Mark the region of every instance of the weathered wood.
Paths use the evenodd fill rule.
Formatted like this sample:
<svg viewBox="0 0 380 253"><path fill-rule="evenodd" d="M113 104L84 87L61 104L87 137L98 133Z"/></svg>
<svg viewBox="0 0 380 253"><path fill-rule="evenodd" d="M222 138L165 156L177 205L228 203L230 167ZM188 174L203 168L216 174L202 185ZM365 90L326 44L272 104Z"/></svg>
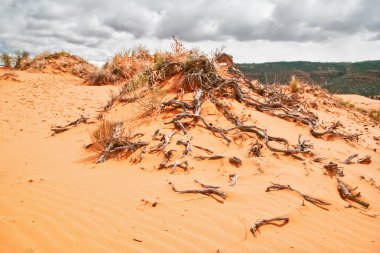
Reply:
<svg viewBox="0 0 380 253"><path fill-rule="evenodd" d="M215 155L211 156L195 156L194 158L198 160L216 160L225 158L224 156L218 155Z"/></svg>
<svg viewBox="0 0 380 253"><path fill-rule="evenodd" d="M254 155L257 157L258 157L262 156L261 150L263 147L263 145L256 140L257 141L253 144L249 150L248 156L251 157Z"/></svg>
<svg viewBox="0 0 380 253"><path fill-rule="evenodd" d="M238 173L234 173L232 174L231 175L230 173L229 178L231 182L229 185L230 187L231 185L231 187L235 185L238 179Z"/></svg>
<svg viewBox="0 0 380 253"><path fill-rule="evenodd" d="M302 193L299 191L293 188L289 185L273 184L273 182L271 186L267 187L266 192L272 191L275 190L288 190L296 192L304 198L304 200L305 200L319 207L321 206L319 205L332 205L329 203L324 201L310 196Z"/></svg>
<svg viewBox="0 0 380 253"><path fill-rule="evenodd" d="M51 128L51 131L53 131L52 136L54 136L56 134L64 132L70 129L71 128L76 126L82 123L86 124L95 123L93 122L88 122L88 118L82 115L81 116L81 117L71 122L64 126L55 126Z"/></svg>
<svg viewBox="0 0 380 253"><path fill-rule="evenodd" d="M192 151L191 146L192 146L190 141L185 141L187 142L180 140L178 140L177 143L177 145L183 145L185 146L185 150L183 151L183 155L190 155L190 156L192 155Z"/></svg>
<svg viewBox="0 0 380 253"><path fill-rule="evenodd" d="M280 225L276 225L278 226L282 226L288 223L289 221L289 217L274 217L276 218L264 219L258 220L251 228L250 230L255 238L256 236L256 232L258 231L259 227L264 226L262 225L270 224L275 221L282 221L284 222Z"/></svg>
<svg viewBox="0 0 380 253"><path fill-rule="evenodd" d="M160 169L166 168L169 161L173 154L176 150L171 150L167 151L166 149L163 149L162 152L164 155L164 160L160 163L159 168Z"/></svg>
<svg viewBox="0 0 380 253"><path fill-rule="evenodd" d="M214 186L212 185L204 184L200 182L196 179L194 181L199 184L204 188L209 188L218 189L222 187L219 186Z"/></svg>
<svg viewBox="0 0 380 253"><path fill-rule="evenodd" d="M348 185L344 183L340 177L336 177L338 184L338 191L342 199L346 200L350 200L359 204L367 208L369 207L369 203L366 202L359 199L358 199L360 196L360 192L356 194L352 193L353 189L351 189Z"/></svg>
<svg viewBox="0 0 380 253"><path fill-rule="evenodd" d="M157 146L149 151L149 153L156 153L164 150L166 147L170 142L170 139L177 133L175 130L170 132L166 135L162 136L161 141Z"/></svg>
<svg viewBox="0 0 380 253"><path fill-rule="evenodd" d="M338 175L342 177L344 176L343 170L340 169L342 168L337 166L339 165L334 162L330 161L329 164L327 164L323 166L327 171L333 175L333 176Z"/></svg>
<svg viewBox="0 0 380 253"><path fill-rule="evenodd" d="M347 164L347 165L352 163L352 160L358 156L358 154L356 153L351 155L347 158L347 159L342 162L342 163Z"/></svg>
<svg viewBox="0 0 380 253"><path fill-rule="evenodd" d="M204 151L209 154L213 154L214 152L211 150L197 145L193 145L193 147L194 147L203 151Z"/></svg>
<svg viewBox="0 0 380 253"><path fill-rule="evenodd" d="M177 193L182 194L190 193L197 194L202 194L208 196L216 195L222 198L222 199L226 199L227 197L227 195L223 192L216 190L218 189L212 188L197 189L185 190L177 190L173 183L171 182L168 183L172 186L172 190Z"/></svg>

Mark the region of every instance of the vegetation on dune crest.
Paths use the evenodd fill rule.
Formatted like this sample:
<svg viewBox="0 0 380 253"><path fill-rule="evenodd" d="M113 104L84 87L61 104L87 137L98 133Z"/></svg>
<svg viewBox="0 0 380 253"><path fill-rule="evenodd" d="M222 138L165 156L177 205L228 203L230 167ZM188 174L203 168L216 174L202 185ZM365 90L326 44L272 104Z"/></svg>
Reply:
<svg viewBox="0 0 380 253"><path fill-rule="evenodd" d="M232 142L231 138L241 132L256 135L256 142L250 153L260 156L262 148L266 146L270 151L295 156L300 160L304 159L298 155L309 153L312 147L307 140L298 139L298 145L292 147L285 138L271 136L265 129L255 125L249 125L248 120L235 114L229 105L233 100L247 107L282 119L301 123L309 129L311 135L317 138L341 138L351 142L357 140L359 135L345 132L341 122L332 122L328 124L321 122L316 113L312 109L324 105L338 105L337 101L324 90L314 86L303 85L295 76L288 87L278 85L264 86L256 82L249 82L242 72L237 69L233 63L232 57L221 51L216 51L212 56L208 56L196 50L186 50L179 41L175 40L170 52L158 52L151 57L145 56L140 58L140 53L130 56L124 56L124 65L135 64L141 67L124 79L125 83L118 94L114 94L105 107L100 118L116 103L121 102L133 103L137 102L142 116L151 116L158 112L166 117L169 112L176 112L172 119L164 123L173 126L185 136L189 136L189 130L200 124L214 135L223 139L228 143ZM216 110L229 122L230 128L225 129L215 125L207 115L202 115L202 106L206 101L215 106ZM167 162L171 156L165 149L158 149L163 153L166 160L161 167L169 166ZM163 89L171 89L170 93L165 95L159 93ZM315 97L319 97L321 101L316 103ZM222 156L216 156L210 159L220 159ZM188 100L189 96L193 98L192 102ZM164 141L171 137L162 137ZM117 60L113 59L109 65ZM139 58L144 62L138 62ZM122 65L117 69L123 69ZM312 96L310 100L305 98ZM119 77L121 72L117 72ZM179 161L174 167L178 166Z"/></svg>
<svg viewBox="0 0 380 253"><path fill-rule="evenodd" d="M13 60L11 55L7 53L2 52L0 56L0 60L4 67L11 68L12 66L12 62Z"/></svg>
<svg viewBox="0 0 380 253"><path fill-rule="evenodd" d="M48 51L43 52L37 55L32 59L27 51L16 51L13 55L5 53L2 53L0 59L2 63L5 67L21 70L33 69L42 71L48 69L59 72L64 73L70 73L76 76L83 78L87 78L88 75L96 70L96 67L83 59L77 56L72 55L67 52L63 51L52 53Z"/></svg>
<svg viewBox="0 0 380 253"><path fill-rule="evenodd" d="M128 52L122 52L118 53L100 69L98 69L91 73L88 77L88 83L91 85L96 85L119 84L125 82L131 79L137 75L141 75L143 71L151 65L153 58L145 48L140 46L135 49Z"/></svg>

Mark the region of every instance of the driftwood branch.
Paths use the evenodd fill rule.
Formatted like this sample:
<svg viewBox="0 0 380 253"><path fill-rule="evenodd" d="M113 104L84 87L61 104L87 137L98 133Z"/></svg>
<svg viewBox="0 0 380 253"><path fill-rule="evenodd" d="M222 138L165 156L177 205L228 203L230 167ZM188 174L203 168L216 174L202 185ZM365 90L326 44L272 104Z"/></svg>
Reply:
<svg viewBox="0 0 380 253"><path fill-rule="evenodd" d="M231 187L235 185L238 179L238 173L233 173L235 174L230 174L229 176L231 183L230 182L229 186L231 186Z"/></svg>
<svg viewBox="0 0 380 253"><path fill-rule="evenodd" d="M352 163L352 160L358 156L357 152L356 154L354 154L350 155L347 159L342 162L342 163L347 164L347 165Z"/></svg>
<svg viewBox="0 0 380 253"><path fill-rule="evenodd" d="M319 205L331 205L331 204L324 201L310 196L302 193L299 191L293 188L289 185L273 184L273 182L271 186L267 187L266 192L272 191L275 190L288 190L296 192L304 198L304 200L305 200L319 207L321 206Z"/></svg>
<svg viewBox="0 0 380 253"><path fill-rule="evenodd" d="M174 155L172 154L176 151L174 150L168 150L168 152L165 148L162 152L164 155L164 160L160 163L159 168L160 169L166 168L167 165L170 160L170 158Z"/></svg>
<svg viewBox="0 0 380 253"><path fill-rule="evenodd" d="M332 176L338 175L342 177L344 176L343 170L334 162L330 161L332 162L328 162L330 163L323 166L330 174Z"/></svg>
<svg viewBox="0 0 380 253"><path fill-rule="evenodd" d="M263 145L256 140L257 141L253 144L249 150L248 156L251 157L254 155L254 156L258 157L262 156L261 150L263 147Z"/></svg>
<svg viewBox="0 0 380 253"><path fill-rule="evenodd" d="M210 154L210 155L214 153L212 150L196 145L193 145L193 147L194 147L201 150L206 152L206 153Z"/></svg>
<svg viewBox="0 0 380 253"><path fill-rule="evenodd" d="M55 126L51 128L51 131L53 131L52 136L54 136L56 134L64 132L82 123L86 124L95 123L93 122L88 122L88 119L90 118L84 117L82 114L81 117L71 122L64 126Z"/></svg>
<svg viewBox="0 0 380 253"><path fill-rule="evenodd" d="M359 200L360 194L360 192L356 194L353 193L354 189L351 189L348 185L344 183L340 177L335 177L337 178L338 186L338 191L342 199L346 200L350 200L359 204L367 208L369 207L369 203L365 202L366 201Z"/></svg>
<svg viewBox="0 0 380 253"><path fill-rule="evenodd" d="M227 197L227 195L223 192L216 190L218 189L212 188L197 189L185 190L177 190L173 183L171 182L168 183L172 186L172 190L177 193L182 194L190 193L197 194L202 194L208 196L216 195L217 196L221 197L222 199L226 199Z"/></svg>
<svg viewBox="0 0 380 253"><path fill-rule="evenodd" d="M192 146L190 141L185 141L187 142L180 140L178 140L177 143L177 145L181 145L185 146L185 150L183 151L183 155L190 155L190 156L192 155L192 151L191 146Z"/></svg>
<svg viewBox="0 0 380 253"><path fill-rule="evenodd" d="M196 179L194 181L199 184L204 188L206 188L219 189L220 187L221 186L216 186L205 184L204 184L200 182Z"/></svg>
<svg viewBox="0 0 380 253"><path fill-rule="evenodd" d="M225 158L224 156L218 155L215 155L211 156L195 156L194 158L198 160L216 160Z"/></svg>
<svg viewBox="0 0 380 253"><path fill-rule="evenodd" d="M282 226L288 223L289 221L289 217L274 217L276 218L265 219L259 220L252 226L250 230L255 237L256 237L256 233L261 226L268 224L272 224L272 222L277 221L283 221L283 223L276 226Z"/></svg>

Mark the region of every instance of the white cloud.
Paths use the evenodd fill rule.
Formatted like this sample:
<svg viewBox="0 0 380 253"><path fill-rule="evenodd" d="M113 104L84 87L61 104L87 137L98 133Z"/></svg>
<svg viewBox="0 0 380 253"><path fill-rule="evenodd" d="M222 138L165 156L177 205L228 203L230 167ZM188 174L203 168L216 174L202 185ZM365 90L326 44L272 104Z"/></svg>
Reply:
<svg viewBox="0 0 380 253"><path fill-rule="evenodd" d="M139 44L145 45L150 49L169 49L171 37L175 35L183 39L185 43L208 51L225 45L228 52L235 56L235 60L240 62L294 60L343 61L374 59L380 59L380 16L377 12L380 8L380 0L342 0L338 1L320 0L260 0L256 1L244 0L191 0L165 1L147 0L87 0L79 1L73 0L57 1L49 0L2 0L0 7L0 51L27 50L34 53L46 50L58 50L65 49L91 60L104 61L115 52L128 49Z"/></svg>

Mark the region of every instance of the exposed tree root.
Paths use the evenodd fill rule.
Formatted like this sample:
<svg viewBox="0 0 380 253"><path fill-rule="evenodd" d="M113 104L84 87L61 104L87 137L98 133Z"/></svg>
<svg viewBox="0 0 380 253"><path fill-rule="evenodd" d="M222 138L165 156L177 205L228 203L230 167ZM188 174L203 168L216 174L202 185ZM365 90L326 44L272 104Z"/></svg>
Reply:
<svg viewBox="0 0 380 253"><path fill-rule="evenodd" d="M366 202L358 199L360 196L361 195L360 192L356 194L353 193L353 192L356 188L353 189L344 183L340 177L336 177L338 184L338 190L340 195L342 199L346 200L350 200L359 204L367 208L369 207L369 203Z"/></svg>
<svg viewBox="0 0 380 253"><path fill-rule="evenodd" d="M198 160L216 160L225 158L224 156L218 155L215 155L211 156L195 156L194 158Z"/></svg>
<svg viewBox="0 0 380 253"><path fill-rule="evenodd" d="M254 156L258 157L262 156L261 150L263 147L263 145L261 143L260 144L256 138L256 142L252 145L250 149L249 148L248 156L251 157L254 155Z"/></svg>
<svg viewBox="0 0 380 253"><path fill-rule="evenodd" d="M332 162L328 162L330 163L323 166L330 174L330 176L334 176L338 175L342 177L344 176L343 169L342 171L341 167L338 167L338 165L336 163L331 161Z"/></svg>
<svg viewBox="0 0 380 253"><path fill-rule="evenodd" d="M331 205L331 204L324 201L310 196L302 193L299 191L293 188L289 185L273 184L273 182L271 186L267 187L266 192L272 191L275 190L288 190L296 192L304 198L304 200L305 200L319 207L320 207L324 205Z"/></svg>
<svg viewBox="0 0 380 253"><path fill-rule="evenodd" d="M141 141L133 142L132 140L137 137L141 137L143 135L139 133L132 136L123 136L123 122L113 123L105 122L94 134L94 136L99 145L102 149L101 155L99 157L96 161L96 163L101 163L105 161L111 154L113 155L121 153L125 153L127 156L131 154L140 148L147 146L150 143Z"/></svg>
<svg viewBox="0 0 380 253"><path fill-rule="evenodd" d="M342 162L342 163L347 164L347 165L352 163L352 160L358 156L358 154L353 154L351 155L347 158L347 159Z"/></svg>
<svg viewBox="0 0 380 253"><path fill-rule="evenodd" d="M193 147L194 147L201 150L206 152L206 153L210 154L210 155L214 153L212 150L196 145L193 145Z"/></svg>
<svg viewBox="0 0 380 253"><path fill-rule="evenodd" d="M218 189L222 187L219 186L214 186L212 185L204 184L200 182L196 179L194 181L199 184L204 188L209 188Z"/></svg>
<svg viewBox="0 0 380 253"><path fill-rule="evenodd" d="M230 174L229 177L231 181L232 182L228 185L230 186L231 186L231 187L235 185L238 179L238 174L236 173L232 174Z"/></svg>
<svg viewBox="0 0 380 253"><path fill-rule="evenodd" d="M88 122L88 118L81 115L81 117L75 120L64 126L55 126L51 128L51 131L53 131L52 136L56 135L56 134L64 132L82 123L86 124L90 124L95 122Z"/></svg>
<svg viewBox="0 0 380 253"><path fill-rule="evenodd" d="M289 217L274 217L276 218L265 219L259 220L252 226L250 230L255 237L256 237L256 233L259 229L259 227L260 227L267 224L272 224L272 222L277 221L282 221L284 222L280 225L275 225L278 226L282 226L288 223L289 221Z"/></svg>
<svg viewBox="0 0 380 253"><path fill-rule="evenodd" d="M223 200L227 198L227 195L223 192L219 191L214 188L195 189L189 190L177 190L173 183L171 182L168 183L172 186L172 190L177 193L182 194L190 193L197 194L202 194L208 196L216 195L217 196L221 197Z"/></svg>

